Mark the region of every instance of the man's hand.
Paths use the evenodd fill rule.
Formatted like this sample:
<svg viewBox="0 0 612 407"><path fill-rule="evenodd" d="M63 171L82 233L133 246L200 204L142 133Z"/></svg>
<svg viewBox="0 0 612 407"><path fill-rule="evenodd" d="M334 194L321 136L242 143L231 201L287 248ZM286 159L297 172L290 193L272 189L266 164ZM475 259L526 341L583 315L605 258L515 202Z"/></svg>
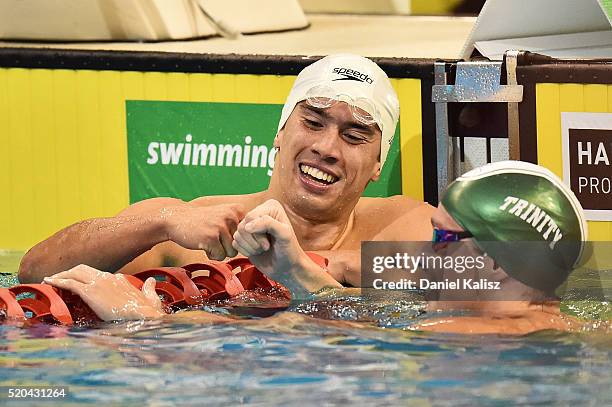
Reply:
<svg viewBox="0 0 612 407"><path fill-rule="evenodd" d="M339 283L311 260L300 246L294 231L282 205L277 200L269 200L248 213L240 223L234 235L233 247L239 252L244 255L262 272L274 280L284 285L291 291L293 298L301 298L324 287L342 287Z"/></svg>
<svg viewBox="0 0 612 407"><path fill-rule="evenodd" d="M117 320L129 320L149 318L157 318L165 315L162 309L161 302L155 290L155 280L152 276L146 280L141 291L137 289L128 282L122 274L112 274L95 269L86 265L78 265L72 269L44 278L44 282L55 287L67 290L79 296L101 319L106 321Z"/></svg>
<svg viewBox="0 0 612 407"><path fill-rule="evenodd" d="M168 198L152 198L133 204L114 217L88 219L67 227L30 249L22 259L19 270L19 278L21 282L40 282L43 278L72 268L80 264L86 264L101 270L115 272L161 243L172 241L188 249L204 250L209 258L221 260L236 253L232 246L232 235L245 212L241 206L232 204L206 205L206 201L200 200L196 203L186 203L178 199ZM145 261L138 264L144 268L154 267L160 263L150 252Z"/></svg>
<svg viewBox="0 0 612 407"><path fill-rule="evenodd" d="M172 241L187 249L204 250L210 259L222 261L227 257L233 257L238 254L232 245L232 234L236 231L238 223L244 216L244 210L241 205L227 204L204 207L186 204L162 209L160 211L162 217L165 221L168 240Z"/></svg>

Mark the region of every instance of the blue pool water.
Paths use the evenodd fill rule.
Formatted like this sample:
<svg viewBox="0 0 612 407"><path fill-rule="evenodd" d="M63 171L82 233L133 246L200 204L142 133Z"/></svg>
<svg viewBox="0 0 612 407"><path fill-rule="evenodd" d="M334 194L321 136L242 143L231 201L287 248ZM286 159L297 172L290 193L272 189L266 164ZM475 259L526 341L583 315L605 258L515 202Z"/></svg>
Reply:
<svg viewBox="0 0 612 407"><path fill-rule="evenodd" d="M399 298L344 297L294 305L293 323L269 324L264 326L214 325L183 321L111 323L92 328L39 325L28 328L0 325L0 386L23 385L68 386L70 395L64 400L47 401L43 404L152 405L156 406L191 405L221 406L238 404L261 405L345 405L349 406L410 405L463 406L486 405L612 405L610 357L612 352L612 335L599 332L576 334L547 332L521 337L471 336L415 333L407 329L414 320L423 317L421 303ZM314 315L332 319L371 321L377 328L348 328L318 321L305 315ZM583 311L592 313L601 311L602 304Z"/></svg>

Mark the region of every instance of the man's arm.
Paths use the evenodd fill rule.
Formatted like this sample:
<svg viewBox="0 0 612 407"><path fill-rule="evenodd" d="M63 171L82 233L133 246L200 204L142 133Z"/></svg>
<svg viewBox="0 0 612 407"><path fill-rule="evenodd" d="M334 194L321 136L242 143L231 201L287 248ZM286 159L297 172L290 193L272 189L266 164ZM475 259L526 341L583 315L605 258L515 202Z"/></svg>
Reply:
<svg viewBox="0 0 612 407"><path fill-rule="evenodd" d="M19 270L19 281L24 282L40 282L43 278L71 268L79 264L85 264L101 270L113 272L159 243L166 241L173 241L186 248L204 250L211 259L220 259L237 254L231 245L231 236L243 214L243 210L237 205L219 205L204 207L169 198L156 198L136 203L115 217L90 219L80 222L66 228L33 247L22 259Z"/></svg>
<svg viewBox="0 0 612 407"><path fill-rule="evenodd" d="M327 268L328 273L337 281L342 284L354 287L361 287L361 254L360 250L329 250L327 251L316 251L316 253L328 259L329 262Z"/></svg>

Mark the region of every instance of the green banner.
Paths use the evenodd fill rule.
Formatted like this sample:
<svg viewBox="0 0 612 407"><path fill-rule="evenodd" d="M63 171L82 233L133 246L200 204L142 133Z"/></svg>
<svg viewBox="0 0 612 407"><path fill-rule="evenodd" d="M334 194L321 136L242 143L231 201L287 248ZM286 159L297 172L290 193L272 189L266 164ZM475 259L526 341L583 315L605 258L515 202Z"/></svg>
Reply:
<svg viewBox="0 0 612 407"><path fill-rule="evenodd" d="M267 189L272 171L275 153L272 144L283 105L230 103L145 101L126 101L130 202L134 203L144 199L162 196L191 200L199 196L251 193ZM401 194L401 182L399 148L397 140L391 149L380 180L369 185L364 196L385 196Z"/></svg>

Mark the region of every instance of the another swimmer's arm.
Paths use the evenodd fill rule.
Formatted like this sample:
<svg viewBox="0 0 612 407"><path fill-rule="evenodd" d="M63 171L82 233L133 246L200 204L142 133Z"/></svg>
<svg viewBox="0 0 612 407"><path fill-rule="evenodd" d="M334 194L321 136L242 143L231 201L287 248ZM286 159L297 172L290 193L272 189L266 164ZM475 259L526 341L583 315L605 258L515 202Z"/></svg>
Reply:
<svg viewBox="0 0 612 407"><path fill-rule="evenodd" d="M79 296L96 314L103 321L125 320L156 319L165 316L161 301L155 289L156 283L154 277L149 277L144 283L141 291L136 288L120 273L113 275L85 265L80 265L71 269L43 279L45 283L61 289L65 289Z"/></svg>
<svg viewBox="0 0 612 407"><path fill-rule="evenodd" d="M270 276L280 282L290 290L293 299L301 299L310 298L312 294L317 293L325 289L342 288L342 286L335 278L313 261L305 253L299 261L294 264L287 270L275 270Z"/></svg>
<svg viewBox="0 0 612 407"><path fill-rule="evenodd" d="M329 251L317 251L316 253L328 259L327 272L338 282L342 284L357 287L361 287L361 254L359 250L331 250Z"/></svg>
<svg viewBox="0 0 612 407"><path fill-rule="evenodd" d="M246 328L276 332L291 332L296 331L303 332L308 329L315 329L319 330L323 327L334 329L379 329L370 323L339 320L325 320L302 314L293 312L281 312L267 318L249 319L224 316L203 311L187 311L166 316L165 318L170 322L182 322L204 324L233 324L240 325Z"/></svg>

